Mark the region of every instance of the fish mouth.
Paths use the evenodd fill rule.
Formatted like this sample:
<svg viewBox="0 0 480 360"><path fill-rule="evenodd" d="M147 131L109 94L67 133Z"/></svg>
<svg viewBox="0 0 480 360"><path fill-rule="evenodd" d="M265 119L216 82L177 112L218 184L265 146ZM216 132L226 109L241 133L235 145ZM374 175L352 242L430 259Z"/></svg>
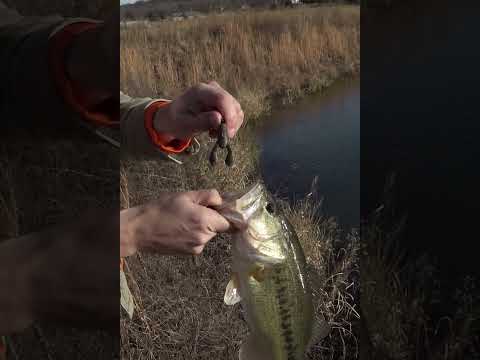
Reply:
<svg viewBox="0 0 480 360"><path fill-rule="evenodd" d="M263 200L265 197L265 187L261 181L258 181L242 192L238 193L229 193L223 194L223 201L222 205L213 207L223 216L238 230L245 230L248 226L248 219L262 206Z"/></svg>
<svg viewBox="0 0 480 360"><path fill-rule="evenodd" d="M243 194L239 196L237 202L238 210L248 216L256 210L262 205L262 201L266 201L266 190L265 186L262 181L258 181L245 190Z"/></svg>
<svg viewBox="0 0 480 360"><path fill-rule="evenodd" d="M235 229L240 231L244 234L234 242L239 254L251 261L255 261L267 264L275 264L284 261L285 257L279 249L279 245L275 244L275 238L281 237L281 229L267 227L262 225L262 221L258 221L258 215L266 211L265 208L270 201L269 195L263 182L259 180L240 193L232 194L227 194L222 205L216 208L219 213L226 218Z"/></svg>

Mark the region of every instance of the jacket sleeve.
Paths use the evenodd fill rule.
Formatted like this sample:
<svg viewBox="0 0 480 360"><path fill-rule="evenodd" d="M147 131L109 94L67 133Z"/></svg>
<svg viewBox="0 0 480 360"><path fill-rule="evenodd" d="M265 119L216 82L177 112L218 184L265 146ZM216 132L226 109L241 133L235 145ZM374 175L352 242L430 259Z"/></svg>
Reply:
<svg viewBox="0 0 480 360"><path fill-rule="evenodd" d="M159 152L153 145L150 140L144 124L144 119L145 111L153 101L153 99L148 97L140 98L133 98L120 91L120 115L121 137L121 147L123 153L134 156L147 154L148 155L159 154L164 160L166 157L163 153Z"/></svg>
<svg viewBox="0 0 480 360"><path fill-rule="evenodd" d="M55 126L57 122L63 122L75 117L80 118L80 114L67 100L58 87L58 81L55 77L55 71L52 67L52 58L63 59L63 53L55 47L56 41L66 28L78 23L92 23L96 21L76 18L72 19L66 19L60 16L26 17L0 3L0 80L0 113L3 126L5 121L11 123L4 124L20 127L29 127L41 121L43 127Z"/></svg>
<svg viewBox="0 0 480 360"><path fill-rule="evenodd" d="M160 156L171 159L171 154L181 153L190 145L191 139L184 140L174 139L164 136L153 129L153 119L156 109L171 101L164 99L153 99L148 97L142 98L133 98L120 91L120 116L122 140L122 149L132 155Z"/></svg>
<svg viewBox="0 0 480 360"><path fill-rule="evenodd" d="M132 155L160 157L167 158L169 153L180 153L189 146L190 140L175 140L162 141L162 134L157 134L148 124L147 120L153 116L156 108L167 100L146 98L132 98L120 92L120 113L118 106L118 97L108 99L103 105L93 109L87 108L82 101L83 95L81 90L69 80L66 74L64 59L69 44L76 35L102 23L94 20L78 18L66 19L59 16L43 17L24 17L14 10L6 8L0 1L0 80L0 120L15 128L28 128L37 124L47 128L55 128L69 121L87 122L96 127L107 127L120 128L122 149Z"/></svg>

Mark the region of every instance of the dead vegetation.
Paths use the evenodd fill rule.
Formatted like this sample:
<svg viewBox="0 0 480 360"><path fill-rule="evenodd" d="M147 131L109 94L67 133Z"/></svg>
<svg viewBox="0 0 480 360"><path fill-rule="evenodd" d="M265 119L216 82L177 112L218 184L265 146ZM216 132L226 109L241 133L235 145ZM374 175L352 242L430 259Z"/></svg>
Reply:
<svg viewBox="0 0 480 360"><path fill-rule="evenodd" d="M361 286L360 307L362 311L362 348L369 359L396 360L424 359L431 360L444 360L477 359L480 354L480 339L478 335L480 315L480 301L475 279L466 276L463 284L459 284L449 297L452 302L452 312L434 315L433 309L441 302L440 295L444 290L438 278L438 273L431 259L426 254L408 255L402 247L402 237L407 218L395 213L393 202L395 184L393 175L387 183L383 204L362 227Z"/></svg>
<svg viewBox="0 0 480 360"><path fill-rule="evenodd" d="M237 359L239 346L248 332L240 306L230 307L223 304L223 295L231 273L230 266L231 244L228 236L219 236L208 244L201 256L196 258L175 256L156 256L148 254L138 254L128 259L127 276L138 307L137 312L131 321L122 311L121 328L122 345L121 354L123 359ZM326 317L333 329L329 337L311 349L308 359L355 359L358 351L352 323L358 319L355 301L358 289L358 275L357 260L359 243L357 234L344 234L332 219L318 217L316 202L308 199L291 206L282 202L286 214L298 232L299 239L305 250L315 296L317 300L316 315L318 319ZM176 188L172 182L176 179L157 176L152 164L139 168L141 176L131 167L128 171L129 183L136 184L133 197L141 203L162 189L176 190L188 188L188 180ZM194 174L187 179L197 178ZM129 187L128 193L133 194Z"/></svg>
<svg viewBox="0 0 480 360"><path fill-rule="evenodd" d="M305 93L319 91L343 74L359 72L359 8L352 6L323 7L289 10L229 13L182 21L160 21L121 29L121 72L120 76L122 89L134 96L175 97L187 87L200 82L214 79L237 97L246 111L247 119L256 118L269 109L274 99L289 103Z"/></svg>
<svg viewBox="0 0 480 360"><path fill-rule="evenodd" d="M73 221L90 209L101 208L111 208L113 204L118 204L118 151L105 144L87 141L57 140L42 140L30 138L28 142L18 141L5 141L0 146L0 242L24 234L43 230L52 225ZM119 337L100 331L88 331L36 323L35 325L8 338L9 349L12 359L81 359L90 358L110 360L118 358Z"/></svg>

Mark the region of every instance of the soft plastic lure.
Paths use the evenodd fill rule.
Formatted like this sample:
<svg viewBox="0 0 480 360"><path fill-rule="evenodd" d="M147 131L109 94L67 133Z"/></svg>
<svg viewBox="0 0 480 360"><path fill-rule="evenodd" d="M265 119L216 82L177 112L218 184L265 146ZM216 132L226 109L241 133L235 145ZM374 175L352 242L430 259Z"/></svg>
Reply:
<svg viewBox="0 0 480 360"><path fill-rule="evenodd" d="M227 155L225 159L225 164L230 167L233 165L233 153L231 147L229 143L226 123L223 118L218 131L218 135L217 140L212 149L210 155L209 159L211 166L215 166L217 162L217 154L218 148L225 149L227 150Z"/></svg>

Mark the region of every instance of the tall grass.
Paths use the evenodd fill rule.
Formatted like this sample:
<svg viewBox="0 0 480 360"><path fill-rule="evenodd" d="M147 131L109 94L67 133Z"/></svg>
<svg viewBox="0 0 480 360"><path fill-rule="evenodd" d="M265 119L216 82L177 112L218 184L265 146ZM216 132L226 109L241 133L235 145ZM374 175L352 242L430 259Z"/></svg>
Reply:
<svg viewBox="0 0 480 360"><path fill-rule="evenodd" d="M306 93L320 90L342 74L357 72L359 68L359 8L346 7L324 7L289 10L229 13L182 21L165 21L121 28L121 87L135 96L155 96L174 97L187 87L200 82L214 79L237 97L245 109L247 118L255 118L270 108L273 98L288 102Z"/></svg>
<svg viewBox="0 0 480 360"><path fill-rule="evenodd" d="M394 198L393 193L395 189L394 176L386 183L384 202L362 227L362 255L360 263L361 273L361 291L362 329L361 347L368 359L396 360L424 359L435 360L477 359L480 353L480 340L478 336L480 316L479 298L475 279L467 276L451 295L453 310L440 316L432 316L432 310L440 301L439 294L444 291L432 259L426 254L407 254L402 245L403 232L407 220L406 216L395 215Z"/></svg>
<svg viewBox="0 0 480 360"><path fill-rule="evenodd" d="M0 242L21 235L38 231L44 231L47 227L73 221L85 215L90 209L103 208L111 208L118 203L118 151L107 144L86 142L74 142L70 140L42 140L37 137L24 142L17 139L0 144ZM28 329L10 336L8 340L9 351L16 353L11 355L11 359L113 359L118 351L118 336L99 331L88 331L71 328L62 328L42 322L38 322Z"/></svg>

